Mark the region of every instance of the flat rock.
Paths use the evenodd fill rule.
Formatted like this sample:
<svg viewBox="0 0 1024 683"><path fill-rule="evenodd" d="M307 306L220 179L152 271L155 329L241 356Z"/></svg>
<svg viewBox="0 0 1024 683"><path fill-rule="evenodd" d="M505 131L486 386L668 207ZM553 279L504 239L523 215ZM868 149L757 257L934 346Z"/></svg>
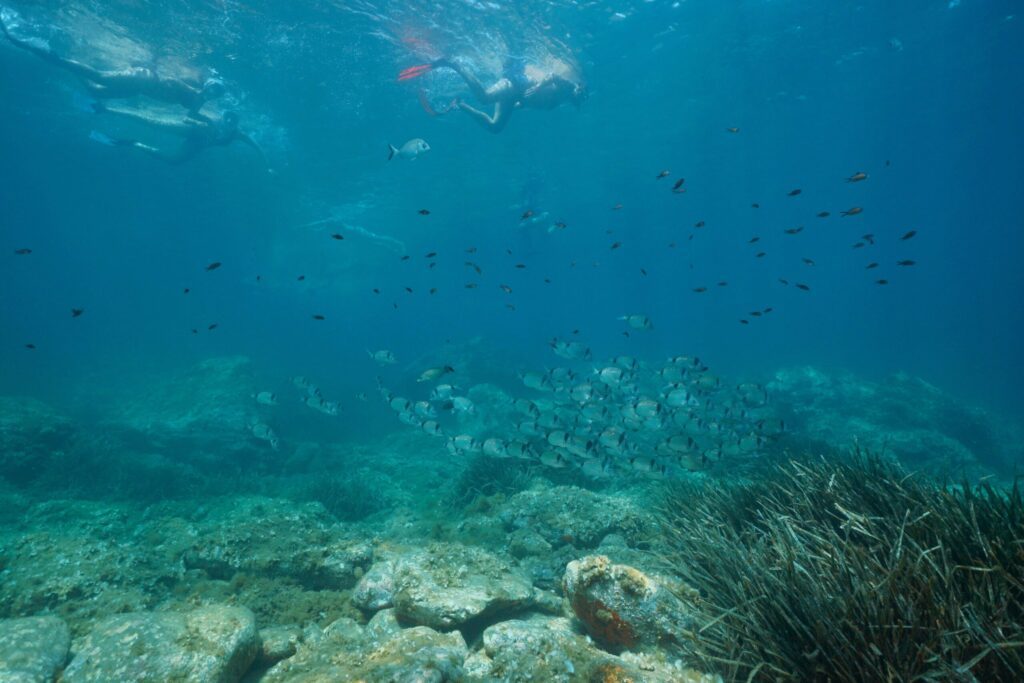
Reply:
<svg viewBox="0 0 1024 683"><path fill-rule="evenodd" d="M395 591L392 599L399 622L423 625L442 630L455 628L474 620L491 618L527 607L534 603L534 590L528 578L497 556L480 549L454 544L443 543L412 551L394 559L393 568Z"/></svg>
<svg viewBox="0 0 1024 683"><path fill-rule="evenodd" d="M369 624L365 629L349 619L343 619L328 626L318 638L307 639L294 656L279 663L267 672L260 683L443 683L463 680L463 663L468 652L460 632L443 633L421 626L400 630L392 618L385 617L372 629Z"/></svg>
<svg viewBox="0 0 1024 683"><path fill-rule="evenodd" d="M212 605L185 613L165 612L124 614L110 617L98 623L84 640L63 675L62 683L108 683L112 681L198 683L233 683L240 680L257 656L260 646L253 614L246 608L230 606Z"/></svg>
<svg viewBox="0 0 1024 683"><path fill-rule="evenodd" d="M685 648L691 641L695 627L695 612L690 601L696 597L692 591L682 586L673 585L671 590L662 583L630 566L612 564L606 556L591 556L568 563L563 580L563 588L575 614L593 638L603 646L613 651L646 649L662 645L670 645ZM679 594L684 594L688 601L683 600Z"/></svg>
<svg viewBox="0 0 1024 683"><path fill-rule="evenodd" d="M66 662L70 646L70 631L62 620L53 616L40 616L0 620L0 681L7 683L42 683L53 681L57 673Z"/></svg>
<svg viewBox="0 0 1024 683"><path fill-rule="evenodd" d="M343 589L353 586L365 567L369 566L372 556L372 545L361 540L344 538L340 528L318 504L297 504L291 501L265 498L230 498L213 505L198 526L194 541L183 557L185 567L192 569L202 569L214 578L229 579L239 572L266 577L288 577L309 588Z"/></svg>
<svg viewBox="0 0 1024 683"><path fill-rule="evenodd" d="M75 430L70 420L38 400L22 397L0 397L0 469L4 474L4 478L17 483L25 483L33 480L46 468L58 463L70 446Z"/></svg>
<svg viewBox="0 0 1024 683"><path fill-rule="evenodd" d="M589 638L574 629L572 622L566 618L535 615L527 619L505 621L488 627L483 634L483 650L466 661L467 680L516 683L530 681L541 681L553 683L570 683L574 681L642 681L646 683L677 683L700 680L696 672L684 670L680 662L667 662L661 657L628 653L620 657L597 648Z"/></svg>

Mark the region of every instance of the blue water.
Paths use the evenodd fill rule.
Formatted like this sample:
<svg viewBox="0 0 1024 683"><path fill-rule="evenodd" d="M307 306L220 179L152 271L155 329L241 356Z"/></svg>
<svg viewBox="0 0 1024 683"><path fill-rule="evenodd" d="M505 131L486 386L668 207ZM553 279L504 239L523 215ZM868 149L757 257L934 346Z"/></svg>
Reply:
<svg viewBox="0 0 1024 683"><path fill-rule="evenodd" d="M24 18L23 34L46 38L58 53L110 68L140 63L217 68L231 93L212 108L235 108L278 172L267 175L253 150L241 145L212 149L186 165L170 166L132 149L97 144L89 132L118 130L91 111L80 80L1 40L0 52L0 394L32 395L59 403L101 404L104 392L217 355L249 355L267 377L314 376L337 395L371 392L377 372L364 349L390 348L411 369L475 338L500 367L554 365L546 341L576 331L600 356L628 353L647 358L690 352L729 376L767 378L780 367L805 364L849 370L869 378L903 370L1004 415L1021 414L1024 234L1020 211L1024 21L1019 2L992 0L820 3L801 1L715 2L226 2L136 3L122 2L8 2ZM582 107L516 112L501 135L489 134L460 112L430 118L417 101L420 85L437 107L455 95L473 100L450 72L400 84L398 71L443 54L462 56L485 79L498 77L503 57L556 55L579 62L592 95ZM432 150L415 162L387 161L387 145L425 138ZM346 428L392 423L385 410L353 404ZM625 337L618 315L649 314L656 329ZM767 306L774 312L743 326L737 321ZM851 249L865 232L876 235L876 246ZM527 209L548 217L532 225L519 219ZM685 177L686 194L669 192L677 177ZM870 174L861 184L843 181L857 170ZM859 217L838 216L853 205L865 208ZM368 238L353 226L402 244Z"/></svg>

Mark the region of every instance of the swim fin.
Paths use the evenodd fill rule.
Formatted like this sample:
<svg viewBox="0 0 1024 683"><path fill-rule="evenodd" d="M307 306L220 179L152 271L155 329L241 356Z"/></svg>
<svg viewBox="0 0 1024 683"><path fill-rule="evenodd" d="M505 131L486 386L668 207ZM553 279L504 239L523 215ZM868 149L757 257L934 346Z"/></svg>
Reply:
<svg viewBox="0 0 1024 683"><path fill-rule="evenodd" d="M430 71L435 67L431 62L426 64L415 65L402 70L399 74L397 80L401 82L414 79L423 75Z"/></svg>

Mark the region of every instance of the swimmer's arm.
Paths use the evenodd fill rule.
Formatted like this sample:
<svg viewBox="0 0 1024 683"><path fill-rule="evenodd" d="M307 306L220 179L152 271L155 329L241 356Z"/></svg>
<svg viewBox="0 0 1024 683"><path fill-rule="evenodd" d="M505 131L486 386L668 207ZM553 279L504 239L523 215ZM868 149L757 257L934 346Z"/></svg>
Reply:
<svg viewBox="0 0 1024 683"><path fill-rule="evenodd" d="M530 96L543 89L547 88L551 89L566 88L572 89L576 86L573 82L559 75L550 75L543 80L527 89L524 96Z"/></svg>
<svg viewBox="0 0 1024 683"><path fill-rule="evenodd" d="M261 146L253 139L248 135L239 131L236 135L237 140L255 149L259 154L268 173L274 173L273 169L270 164L265 152Z"/></svg>
<svg viewBox="0 0 1024 683"><path fill-rule="evenodd" d="M10 33L5 23L0 19L0 29L13 45L35 54L46 61L70 71L75 74L88 80L101 80L104 73L73 59L60 57L45 43L32 40L23 40Z"/></svg>

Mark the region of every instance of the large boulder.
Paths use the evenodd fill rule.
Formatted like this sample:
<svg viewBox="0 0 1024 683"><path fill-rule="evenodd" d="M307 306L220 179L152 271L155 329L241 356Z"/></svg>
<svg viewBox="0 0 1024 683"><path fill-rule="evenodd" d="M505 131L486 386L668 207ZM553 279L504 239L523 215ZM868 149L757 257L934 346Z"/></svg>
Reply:
<svg viewBox="0 0 1024 683"><path fill-rule="evenodd" d="M69 448L75 431L71 421L38 400L20 397L0 397L0 476L14 483L25 483L37 477L48 467L60 462Z"/></svg>
<svg viewBox="0 0 1024 683"><path fill-rule="evenodd" d="M344 537L342 529L316 504L299 504L285 500L252 497L223 499L210 506L197 526L192 544L184 554L184 565L191 569L201 569L213 578L230 579L238 572L263 577L287 577L306 587L338 589L351 587L371 561L372 547L362 540Z"/></svg>
<svg viewBox="0 0 1024 683"><path fill-rule="evenodd" d="M697 596L692 590L680 585L673 585L671 591L662 583L630 566L612 564L606 556L590 556L568 563L563 580L563 588L575 614L591 636L602 645L612 651L647 649L661 645L676 646L686 649L691 642L696 625L693 601Z"/></svg>
<svg viewBox="0 0 1024 683"><path fill-rule="evenodd" d="M342 619L333 623L321 632L307 635L306 642L299 645L295 655L277 664L262 677L261 683L431 683L459 682L463 677L462 665L467 654L466 643L459 632L441 633L423 626L401 629L391 614L386 611L380 613L386 618L372 620L365 629L350 619Z"/></svg>
<svg viewBox="0 0 1024 683"><path fill-rule="evenodd" d="M180 683L233 683L239 681L258 655L260 646L254 615L247 609L233 606L215 605L200 608L188 613L132 613L113 616L98 623L84 640L63 675L62 683L107 683L113 681L132 681L136 683L164 683L171 680Z"/></svg>
<svg viewBox="0 0 1024 683"><path fill-rule="evenodd" d="M538 604L538 595L528 578L500 557L481 549L450 543L436 543L423 548L394 550L379 559L355 587L353 599L358 606L369 611L393 605L398 619L403 623L423 625L440 630L448 630L481 620L493 619Z"/></svg>
<svg viewBox="0 0 1024 683"><path fill-rule="evenodd" d="M828 373L812 367L799 367L779 370L767 387L778 411L786 417L787 431L834 446L847 447L856 442L870 451L894 455L905 465L912 468L924 467L955 476L983 473L987 470L1010 471L1024 462L1020 429L979 408L967 405L925 381L904 373L898 373L876 382L843 372Z"/></svg>
<svg viewBox="0 0 1024 683"><path fill-rule="evenodd" d="M70 631L62 620L53 616L40 616L0 620L0 681L7 683L48 683L54 680L57 673L66 662L70 646Z"/></svg>

